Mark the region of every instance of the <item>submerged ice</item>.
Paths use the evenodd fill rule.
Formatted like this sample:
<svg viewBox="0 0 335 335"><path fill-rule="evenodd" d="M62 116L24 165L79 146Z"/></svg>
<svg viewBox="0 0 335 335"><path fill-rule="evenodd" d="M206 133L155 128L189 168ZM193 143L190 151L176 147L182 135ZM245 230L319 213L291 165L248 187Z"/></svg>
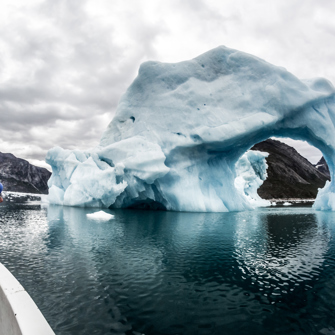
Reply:
<svg viewBox="0 0 335 335"><path fill-rule="evenodd" d="M225 211L244 210L266 203L257 196L257 190L266 176L265 154L246 152L255 144L273 136L305 140L322 151L330 169L332 181L319 194L314 206L318 209L335 210L335 188L333 180L335 152L335 89L326 79L300 80L284 69L270 64L254 56L224 47L218 47L192 60L173 64L150 62L142 63L137 77L121 99L114 118L104 133L98 146L85 152L65 150L57 147L48 152L46 160L52 167L53 173L49 183L49 199L51 203L73 206L124 208L134 207L153 208L181 211Z"/></svg>

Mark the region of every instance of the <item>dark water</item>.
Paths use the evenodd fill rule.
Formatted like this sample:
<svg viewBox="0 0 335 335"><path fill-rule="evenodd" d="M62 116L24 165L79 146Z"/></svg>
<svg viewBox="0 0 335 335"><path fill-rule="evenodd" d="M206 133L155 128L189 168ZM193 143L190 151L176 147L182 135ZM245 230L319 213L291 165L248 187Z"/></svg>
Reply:
<svg viewBox="0 0 335 335"><path fill-rule="evenodd" d="M106 222L89 220L85 215L93 210L53 206L42 208L38 202L7 202L0 205L0 260L17 278L36 302L57 335L64 334L188 334L335 334L335 212L316 212L310 208L271 208L249 212L227 213L185 213L134 211L112 211L116 219Z"/></svg>

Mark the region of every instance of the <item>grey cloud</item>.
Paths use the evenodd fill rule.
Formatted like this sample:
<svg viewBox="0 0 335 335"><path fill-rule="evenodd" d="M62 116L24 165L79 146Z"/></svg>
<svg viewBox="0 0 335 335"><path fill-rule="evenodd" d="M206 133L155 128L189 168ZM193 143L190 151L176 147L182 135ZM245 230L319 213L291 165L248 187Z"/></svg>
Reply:
<svg viewBox="0 0 335 335"><path fill-rule="evenodd" d="M155 57L154 40L163 30L159 27L145 22L140 18L130 15L130 24L135 26L133 33L137 41L133 49L115 44L113 38L117 29L112 23L106 26L100 24L98 20L84 11L86 1L46 1L39 7L25 9L11 21L9 25L3 26L1 40L5 43L12 59L18 64L18 69L22 69L23 73L16 73L0 84L0 138L5 141L15 141L40 146L45 155L47 149L56 144L70 148L83 148L96 145L107 123L97 121L97 116L109 113L111 120L120 97L135 76L140 62ZM37 127L49 129L45 136L53 136L42 141L31 130ZM75 123L69 132L64 125L60 126L58 121ZM38 29L31 24L31 20L41 20L42 28ZM41 152L35 153L30 152L31 158L43 159ZM0 69L5 69L6 63L2 61Z"/></svg>
<svg viewBox="0 0 335 335"><path fill-rule="evenodd" d="M115 111L119 99L134 78L141 62L151 59L165 61L165 51L169 50L183 60L221 44L255 54L275 64L284 66L300 77L325 76L334 82L335 78L335 47L332 47L333 23L316 17L318 11L334 12L335 2L323 0L318 2L298 0L289 2L275 1L270 6L268 1L233 1L175 0L158 5L154 2L129 1L122 14L123 26L117 24L113 8L115 1L106 10L111 16L109 22L103 22L87 10L91 0L47 0L36 6L25 6L9 14L11 19L1 23L0 47L4 46L3 53L0 48L0 140L24 146L32 145L34 149L27 150L28 157L41 160L49 148L56 145L72 149L77 148L84 149L96 145ZM146 15L146 11L154 6L163 7L157 18ZM275 8L275 19L266 17L266 9ZM182 30L172 37L173 29L178 24ZM156 43L159 39L163 46L159 50ZM126 41L120 40L119 35L127 37Z"/></svg>

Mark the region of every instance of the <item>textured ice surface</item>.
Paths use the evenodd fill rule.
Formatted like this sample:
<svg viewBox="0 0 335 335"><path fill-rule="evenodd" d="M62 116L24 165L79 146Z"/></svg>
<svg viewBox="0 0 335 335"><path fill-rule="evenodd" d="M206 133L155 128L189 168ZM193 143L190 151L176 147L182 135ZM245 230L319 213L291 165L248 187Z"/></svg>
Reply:
<svg viewBox="0 0 335 335"><path fill-rule="evenodd" d="M267 200L263 199L258 195L257 190L263 183L267 178L267 174L266 170L268 166L267 166L265 158L269 155L267 153L256 151L248 151L239 159L235 165L235 168L237 176L234 183L236 188L240 193L240 194L244 195L251 204L256 207L267 206L271 206L271 202Z"/></svg>
<svg viewBox="0 0 335 335"><path fill-rule="evenodd" d="M273 136L304 140L321 150L329 166L333 181L335 152L335 110L334 87L326 79L300 80L284 69L270 64L254 56L224 47L218 47L192 60L173 64L150 62L142 63L137 77L120 100L115 116L103 135L99 146L87 152L71 151L55 148L49 150L46 161L52 166L53 174L49 182L50 189L49 202L74 206L163 208L180 211L228 211L249 209L253 207L249 199L255 192L256 182L251 184L248 196L241 192L241 186L235 187L236 162L252 145ZM335 209L335 185L332 181L320 194L314 206L319 209Z"/></svg>
<svg viewBox="0 0 335 335"><path fill-rule="evenodd" d="M326 184L323 189L319 189L318 195L314 204L313 207L320 210L330 210L335 211L335 193L333 181L333 172L331 172L331 178L332 178L331 182L327 181Z"/></svg>

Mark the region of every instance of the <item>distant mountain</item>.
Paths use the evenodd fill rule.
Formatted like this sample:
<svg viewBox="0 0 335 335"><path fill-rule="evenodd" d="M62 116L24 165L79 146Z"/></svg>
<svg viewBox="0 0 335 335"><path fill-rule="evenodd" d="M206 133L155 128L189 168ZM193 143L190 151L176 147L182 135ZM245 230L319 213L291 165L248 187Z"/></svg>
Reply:
<svg viewBox="0 0 335 335"><path fill-rule="evenodd" d="M4 191L12 191L28 193L33 193L48 194L48 189L47 182L51 175L51 174L47 169L39 167L32 165L27 161L16 157L12 154L8 153L0 153L0 181L4 187Z"/></svg>
<svg viewBox="0 0 335 335"><path fill-rule="evenodd" d="M263 184L258 190L258 194L265 199L300 198L315 198L317 194L318 188L322 188L325 184L326 180L329 179L329 169L327 175L326 168L328 169L326 162L322 163L318 162L319 168L317 168L306 159L299 154L295 149L277 140L269 139L255 145L252 149L270 153L267 158L268 170L267 168L268 177ZM323 166L321 171L321 165Z"/></svg>
<svg viewBox="0 0 335 335"><path fill-rule="evenodd" d="M329 168L323 156L316 165L314 165L316 169L325 175L326 175L329 180L330 180L330 173Z"/></svg>

